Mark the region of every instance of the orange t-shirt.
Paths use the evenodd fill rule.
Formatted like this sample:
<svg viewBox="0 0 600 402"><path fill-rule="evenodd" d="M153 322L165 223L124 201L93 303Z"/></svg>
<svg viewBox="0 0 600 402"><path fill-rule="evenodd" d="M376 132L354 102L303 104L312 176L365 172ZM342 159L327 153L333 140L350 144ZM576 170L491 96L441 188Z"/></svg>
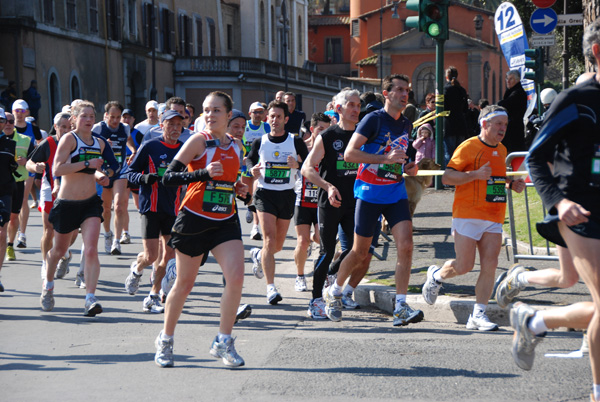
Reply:
<svg viewBox="0 0 600 402"><path fill-rule="evenodd" d="M453 208L453 218L480 219L500 223L504 222L506 206L506 167L505 163L507 151L503 144L493 147L482 142L476 135L463 142L455 151L447 167L461 172L477 170L489 161L492 172L490 180L475 180L465 184L456 186Z"/></svg>
<svg viewBox="0 0 600 402"><path fill-rule="evenodd" d="M203 155L199 158L191 161L188 165L188 170L192 171L204 168L214 161L219 161L223 164L224 174L209 181L192 183L188 187L186 194L182 203L182 207L196 214L208 219L215 220L224 220L232 216L236 213L235 204L235 194L234 185L237 180L238 174L240 167L240 150L233 138L228 136L232 142L226 148L216 147L207 148ZM209 139L213 139L210 135L206 133L200 133Z"/></svg>

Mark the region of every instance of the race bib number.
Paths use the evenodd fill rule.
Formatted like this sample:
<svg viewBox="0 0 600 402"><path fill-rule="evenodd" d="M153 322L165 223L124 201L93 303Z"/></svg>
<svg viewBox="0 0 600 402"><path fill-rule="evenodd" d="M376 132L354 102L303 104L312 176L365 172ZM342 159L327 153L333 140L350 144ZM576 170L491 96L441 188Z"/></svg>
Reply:
<svg viewBox="0 0 600 402"><path fill-rule="evenodd" d="M316 204L318 203L318 195L319 187L314 184L308 181L306 181L304 192L304 201L305 203Z"/></svg>
<svg viewBox="0 0 600 402"><path fill-rule="evenodd" d="M500 176L493 176L487 181L486 196L486 202L502 203L506 203L506 177Z"/></svg>
<svg viewBox="0 0 600 402"><path fill-rule="evenodd" d="M338 159L336 163L337 176L340 177L351 176L355 176L357 175L358 167L359 167L358 163L353 163L344 161L343 158L343 153L342 155L342 159Z"/></svg>
<svg viewBox="0 0 600 402"><path fill-rule="evenodd" d="M383 178L394 181L400 182L404 178L402 177L403 171L403 164L379 164L377 172L377 176Z"/></svg>
<svg viewBox="0 0 600 402"><path fill-rule="evenodd" d="M288 184L290 181L291 170L287 163L267 162L265 164L265 173L264 180L266 184Z"/></svg>
<svg viewBox="0 0 600 402"><path fill-rule="evenodd" d="M234 183L222 181L207 181L204 193L202 210L205 212L210 212L222 214L231 214L233 206L234 188Z"/></svg>

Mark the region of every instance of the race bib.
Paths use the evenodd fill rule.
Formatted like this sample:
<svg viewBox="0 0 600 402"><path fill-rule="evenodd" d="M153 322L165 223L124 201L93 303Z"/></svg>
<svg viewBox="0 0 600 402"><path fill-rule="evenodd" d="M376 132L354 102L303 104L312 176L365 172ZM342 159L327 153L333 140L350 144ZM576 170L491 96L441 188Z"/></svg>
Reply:
<svg viewBox="0 0 600 402"><path fill-rule="evenodd" d="M403 164L379 164L377 172L377 176L383 178L394 181L400 182L404 178L402 177L403 171Z"/></svg>
<svg viewBox="0 0 600 402"><path fill-rule="evenodd" d="M291 170L287 163L269 162L265 162L265 171L264 182L267 184L288 184L290 181Z"/></svg>
<svg viewBox="0 0 600 402"><path fill-rule="evenodd" d="M318 197L319 187L314 184L308 181L306 181L304 192L304 202L312 204L317 204L318 202Z"/></svg>
<svg viewBox="0 0 600 402"><path fill-rule="evenodd" d="M231 214L233 206L234 188L234 183L223 181L207 181L204 193L202 210L205 212L210 212L222 214Z"/></svg>
<svg viewBox="0 0 600 402"><path fill-rule="evenodd" d="M486 194L486 202L502 203L506 203L506 177L500 176L493 176L487 181Z"/></svg>
<svg viewBox="0 0 600 402"><path fill-rule="evenodd" d="M359 167L358 163L347 162L343 160L343 154L340 154L336 163L337 177L352 176L356 176Z"/></svg>

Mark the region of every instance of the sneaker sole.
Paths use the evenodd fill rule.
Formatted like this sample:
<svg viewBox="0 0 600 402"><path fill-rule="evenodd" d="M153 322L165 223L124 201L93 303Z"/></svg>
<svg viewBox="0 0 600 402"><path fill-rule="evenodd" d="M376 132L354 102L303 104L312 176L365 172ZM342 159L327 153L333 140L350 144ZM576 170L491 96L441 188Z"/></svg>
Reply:
<svg viewBox="0 0 600 402"><path fill-rule="evenodd" d="M15 246L18 248L27 248L26 244L20 243Z"/></svg>
<svg viewBox="0 0 600 402"><path fill-rule="evenodd" d="M250 305L246 305L248 306L238 314L236 315L236 319L235 321L236 323L241 320L243 320L251 316L252 312L252 308Z"/></svg>
<svg viewBox="0 0 600 402"><path fill-rule="evenodd" d="M84 312L84 316L93 317L103 312L102 306L100 304L96 303L93 307L86 312Z"/></svg>
<svg viewBox="0 0 600 402"><path fill-rule="evenodd" d="M121 251L117 250L119 249L114 249L113 251L112 249L110 254L113 255L121 255Z"/></svg>
<svg viewBox="0 0 600 402"><path fill-rule="evenodd" d="M393 326L405 326L409 324L415 324L421 322L424 318L424 314L422 311L418 311L414 316L409 318L405 320L400 321L396 323L394 321Z"/></svg>
<svg viewBox="0 0 600 402"><path fill-rule="evenodd" d="M279 293L272 298L273 299L268 300L269 304L274 305L275 305L279 302L282 301L282 297Z"/></svg>

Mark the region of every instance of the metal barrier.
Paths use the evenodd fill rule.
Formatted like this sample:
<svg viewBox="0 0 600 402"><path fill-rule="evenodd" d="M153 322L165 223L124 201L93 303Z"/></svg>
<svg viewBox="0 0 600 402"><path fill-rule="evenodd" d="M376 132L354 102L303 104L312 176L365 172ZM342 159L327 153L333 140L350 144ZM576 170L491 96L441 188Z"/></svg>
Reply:
<svg viewBox="0 0 600 402"><path fill-rule="evenodd" d="M521 260L535 260L558 261L558 257L550 254L550 244L546 239L546 255L535 255L532 237L532 229L528 189L535 187L527 178L524 193L529 243L529 254L519 254L518 249L517 237L515 225L514 208L512 195L512 191L507 191L507 206L509 214L509 224L511 233L510 237L513 257L515 263ZM508 155L506 161L507 171L513 172L517 171L521 171L521 166L525 171L524 160L529 152L515 152ZM546 214L546 210L542 203L542 210L544 217ZM524 175L527 175L526 170Z"/></svg>

